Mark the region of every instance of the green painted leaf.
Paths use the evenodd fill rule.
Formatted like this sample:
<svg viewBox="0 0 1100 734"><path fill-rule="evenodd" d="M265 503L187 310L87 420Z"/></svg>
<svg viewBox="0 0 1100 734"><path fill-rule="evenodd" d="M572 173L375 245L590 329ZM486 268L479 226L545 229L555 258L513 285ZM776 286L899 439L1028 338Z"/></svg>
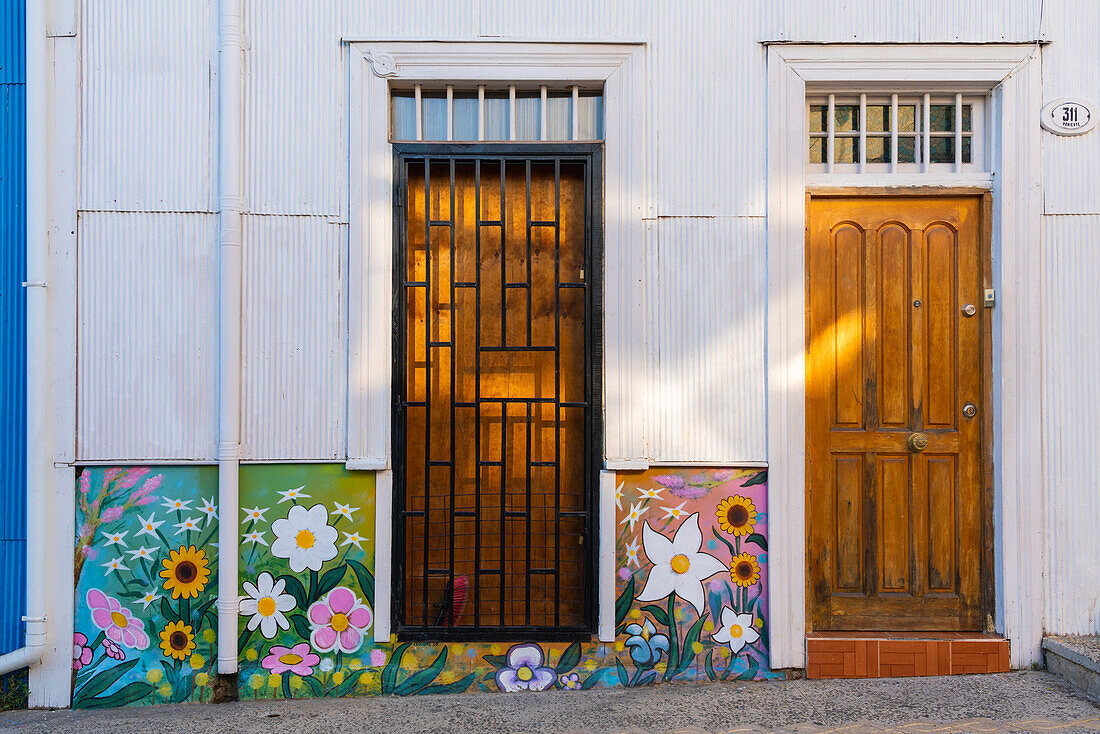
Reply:
<svg viewBox="0 0 1100 734"><path fill-rule="evenodd" d="M290 683L290 675L284 674L281 677L281 688L284 698L288 699L293 698Z"/></svg>
<svg viewBox="0 0 1100 734"><path fill-rule="evenodd" d="M400 669L400 660L411 643L405 643L398 646L393 652L389 661L383 670L381 677L381 692L388 695L393 693L396 686L397 677Z"/></svg>
<svg viewBox="0 0 1100 734"><path fill-rule="evenodd" d="M113 685L124 675L137 665L140 659L136 658L131 660L101 671L94 676L82 687L74 698L73 707L79 707L83 705L83 701L93 698L104 692Z"/></svg>
<svg viewBox="0 0 1100 734"><path fill-rule="evenodd" d="M634 578L632 575L622 593L617 598L615 611L616 626L622 623L626 617L634 600L635 586Z"/></svg>
<svg viewBox="0 0 1100 734"><path fill-rule="evenodd" d="M709 680L714 681L718 679L718 676L714 668L712 659L713 655L713 650L708 652L704 667Z"/></svg>
<svg viewBox="0 0 1100 734"><path fill-rule="evenodd" d="M648 605L642 608L642 611L651 614L660 625L672 628L666 611L656 605Z"/></svg>
<svg viewBox="0 0 1100 734"><path fill-rule="evenodd" d="M347 559L346 563L352 570L358 581L366 601L368 605L374 608L374 597L375 593L374 584L374 577L370 570L365 567L361 562L351 559Z"/></svg>
<svg viewBox="0 0 1100 734"><path fill-rule="evenodd" d="M239 635L238 642L238 654L242 653L246 648L247 644L254 630L251 630L246 627L244 631Z"/></svg>
<svg viewBox="0 0 1100 734"><path fill-rule="evenodd" d="M198 633L198 627L201 625L202 619L216 602L218 598L214 594L209 600L193 611L192 622L195 626L195 632Z"/></svg>
<svg viewBox="0 0 1100 734"><path fill-rule="evenodd" d="M87 708L102 708L123 706L138 701L147 696L154 690L150 684L143 682L133 682L108 696L103 696L86 700L80 703L74 702L74 707Z"/></svg>
<svg viewBox="0 0 1100 734"><path fill-rule="evenodd" d="M501 668L506 666L506 655L484 655L483 659L495 668Z"/></svg>
<svg viewBox="0 0 1100 734"><path fill-rule="evenodd" d="M749 660L749 664L745 671L741 673L738 677L739 680L752 680L754 679L759 668L758 662L754 659L750 657Z"/></svg>
<svg viewBox="0 0 1100 734"><path fill-rule="evenodd" d="M325 573L321 578L315 593L317 598L322 597L338 585L347 571L347 564L341 564Z"/></svg>
<svg viewBox="0 0 1100 734"><path fill-rule="evenodd" d="M766 551L768 550L768 546L766 538L759 533L753 533L745 538L746 542L754 543Z"/></svg>
<svg viewBox="0 0 1100 734"><path fill-rule="evenodd" d="M393 690L395 695L408 695L433 682L445 666L448 653L448 649L445 645L429 667L410 676Z"/></svg>
<svg viewBox="0 0 1100 734"><path fill-rule="evenodd" d="M699 639L703 625L709 614L704 613L689 629L684 641L683 648L683 653L679 662L677 673L686 669L694 659L695 655L693 646Z"/></svg>
<svg viewBox="0 0 1100 734"><path fill-rule="evenodd" d="M290 617L293 626L297 634L304 640L309 640L312 631L306 617L302 614L295 614Z"/></svg>
<svg viewBox="0 0 1100 734"><path fill-rule="evenodd" d="M361 669L350 673L342 683L333 690L332 695L336 697L345 696L358 682L360 678L366 671Z"/></svg>
<svg viewBox="0 0 1100 734"><path fill-rule="evenodd" d="M175 610L173 610L169 601L166 597L161 597L160 604L161 616L167 621L178 621L179 617Z"/></svg>
<svg viewBox="0 0 1100 734"><path fill-rule="evenodd" d="M303 680L310 689L314 696L322 696L323 690L321 683L311 676L309 677L304 677Z"/></svg>
<svg viewBox="0 0 1100 734"><path fill-rule="evenodd" d="M415 695L422 695L440 693L458 693L466 691L474 681L477 673L471 673L458 681L448 684L427 686L415 692Z"/></svg>
<svg viewBox="0 0 1100 734"><path fill-rule="evenodd" d="M579 642L574 642L562 652L555 670L558 676L565 674L572 670L579 663L581 651L581 647Z"/></svg>
<svg viewBox="0 0 1100 734"><path fill-rule="evenodd" d="M712 532L716 538L722 542L728 549L732 557L737 555L736 551L731 543L719 533L718 529L712 526Z"/></svg>
<svg viewBox="0 0 1100 734"><path fill-rule="evenodd" d="M635 685L640 686L651 684L656 680L657 675L657 671L653 670L646 674L639 679Z"/></svg>
<svg viewBox="0 0 1100 734"><path fill-rule="evenodd" d="M768 472L766 469L759 472L750 478L741 485L743 487L765 484L768 478Z"/></svg>
<svg viewBox="0 0 1100 734"><path fill-rule="evenodd" d="M581 690L586 690L590 689L598 684L599 680L606 669L601 667L589 675L581 684Z"/></svg>
<svg viewBox="0 0 1100 734"><path fill-rule="evenodd" d="M307 608L307 598L305 589L300 580L292 575L285 574L277 577L285 582L285 590L295 598L298 608L305 612Z"/></svg>
<svg viewBox="0 0 1100 734"><path fill-rule="evenodd" d="M616 668L618 677L620 684L624 687L628 686L629 682L629 676L621 661L616 660Z"/></svg>

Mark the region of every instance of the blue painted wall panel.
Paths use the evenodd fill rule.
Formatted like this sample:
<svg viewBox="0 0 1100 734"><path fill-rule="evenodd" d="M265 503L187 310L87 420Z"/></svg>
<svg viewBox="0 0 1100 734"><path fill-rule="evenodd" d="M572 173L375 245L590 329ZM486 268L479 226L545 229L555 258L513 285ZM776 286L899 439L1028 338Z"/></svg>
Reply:
<svg viewBox="0 0 1100 734"><path fill-rule="evenodd" d="M21 284L26 278L26 252L25 59L25 0L0 0L0 576L4 581L4 593L0 595L0 654L22 646L24 634L21 618L25 611L26 509L26 373L25 294Z"/></svg>

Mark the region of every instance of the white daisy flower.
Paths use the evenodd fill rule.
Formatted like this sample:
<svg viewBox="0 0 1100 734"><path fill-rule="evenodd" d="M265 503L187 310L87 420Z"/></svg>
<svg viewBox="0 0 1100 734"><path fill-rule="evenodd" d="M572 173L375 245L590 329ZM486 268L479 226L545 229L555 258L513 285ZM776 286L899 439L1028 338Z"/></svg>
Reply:
<svg viewBox="0 0 1100 734"><path fill-rule="evenodd" d="M123 559L119 557L102 564L109 571L130 570L123 564Z"/></svg>
<svg viewBox="0 0 1100 734"><path fill-rule="evenodd" d="M350 522L352 519L352 513L362 508L356 507L350 507L349 504L342 504L338 502L334 502L335 508L334 515L340 515L346 517Z"/></svg>
<svg viewBox="0 0 1100 734"><path fill-rule="evenodd" d="M208 524L211 519L217 519L217 507L209 500L205 498L202 498L203 507L197 509L206 515Z"/></svg>
<svg viewBox="0 0 1100 734"><path fill-rule="evenodd" d="M644 498L653 499L663 499L660 493L666 488L662 487L650 489L645 489L640 491L640 496Z"/></svg>
<svg viewBox="0 0 1100 734"><path fill-rule="evenodd" d="M177 511L190 510L190 503L194 500L183 500L166 498L163 506L168 509Z"/></svg>
<svg viewBox="0 0 1100 734"><path fill-rule="evenodd" d="M276 492L282 496L278 503L289 501L294 501L299 499L310 498L310 495L303 493L304 485L299 487L283 491L278 491Z"/></svg>
<svg viewBox="0 0 1100 734"><path fill-rule="evenodd" d="M353 544L360 550L362 550L362 546L360 544L367 539L359 536L358 533L350 533L344 532L345 540L340 543L341 547L346 545Z"/></svg>
<svg viewBox="0 0 1100 734"><path fill-rule="evenodd" d="M106 545L119 545L123 547L127 547L127 544L123 540L129 532L127 531L116 533L104 533L104 536L107 540Z"/></svg>
<svg viewBox="0 0 1100 734"><path fill-rule="evenodd" d="M178 535L187 531L197 531L200 529L199 522L201 521L196 517L194 518L186 518L180 523L173 525L179 530L174 534Z"/></svg>
<svg viewBox="0 0 1100 734"><path fill-rule="evenodd" d="M152 559L154 549L141 547L137 549L127 551L131 558Z"/></svg>
<svg viewBox="0 0 1100 734"><path fill-rule="evenodd" d="M244 534L242 537L243 542L250 542L254 544L259 543L268 547L268 542L263 538L265 531L254 531Z"/></svg>
<svg viewBox="0 0 1100 734"><path fill-rule="evenodd" d="M334 661L330 657L322 658L318 666L321 671L326 672L331 672L335 667Z"/></svg>
<svg viewBox="0 0 1100 734"><path fill-rule="evenodd" d="M277 557L288 559L292 571L299 574L306 568L316 571L320 570L323 563L336 557L337 553L335 542L338 536L337 530L327 524L328 514L324 505L318 503L307 510L304 506L298 505L291 507L286 518L278 519L272 522L271 528L277 537L271 546L271 553Z"/></svg>
<svg viewBox="0 0 1100 734"><path fill-rule="evenodd" d="M723 607L721 614L722 627L712 634L712 640L717 643L727 644L733 654L739 653L746 644L753 643L760 639L760 633L753 627L753 615L748 613L738 614L732 609L728 607Z"/></svg>
<svg viewBox="0 0 1100 734"><path fill-rule="evenodd" d="M148 593L140 599L143 605L143 610L147 609L151 603L160 598L160 595L155 590Z"/></svg>
<svg viewBox="0 0 1100 734"><path fill-rule="evenodd" d="M630 531L633 532L637 521L638 521L644 511L642 508L642 502L637 503L632 505L627 515L619 524L625 524L629 522Z"/></svg>
<svg viewBox="0 0 1100 734"><path fill-rule="evenodd" d="M256 522L265 521L264 514L271 508L264 508L256 507L254 508L242 508L245 515L245 517L242 523L250 521Z"/></svg>
<svg viewBox="0 0 1100 734"><path fill-rule="evenodd" d="M265 571L259 575L255 584L245 580L243 587L249 598L242 600L240 604L240 613L251 617L247 625L249 630L254 630L258 627L265 638L272 639L276 634L278 629L289 630L290 624L284 613L293 610L296 606L296 601L293 596L284 592L286 580L280 579L276 581L270 573Z"/></svg>
<svg viewBox="0 0 1100 734"><path fill-rule="evenodd" d="M142 535L149 535L155 537L157 529L164 524L164 521L153 521L153 514L148 519L144 519L139 516L138 518L141 528L136 534L135 537Z"/></svg>
<svg viewBox="0 0 1100 734"><path fill-rule="evenodd" d="M675 507L664 507L665 514L662 519L667 518L678 519L687 515L688 513L683 509L686 501Z"/></svg>
<svg viewBox="0 0 1100 734"><path fill-rule="evenodd" d="M622 509L622 501L624 494L623 489L625 483L620 483L617 488L615 494L616 506L619 511L623 510Z"/></svg>
<svg viewBox="0 0 1100 734"><path fill-rule="evenodd" d="M633 564L636 568L640 566L638 554L639 546L637 539L636 538L633 542L628 544L626 548L627 558L627 565Z"/></svg>
<svg viewBox="0 0 1100 734"><path fill-rule="evenodd" d="M642 591L637 597L638 601L654 601L662 599L672 593L692 604L701 616L704 611L704 593L702 581L718 573L728 570L724 564L715 557L701 552L702 536L697 513L693 513L678 528L672 540L653 530L647 521L643 528L643 546L647 557L653 565Z"/></svg>

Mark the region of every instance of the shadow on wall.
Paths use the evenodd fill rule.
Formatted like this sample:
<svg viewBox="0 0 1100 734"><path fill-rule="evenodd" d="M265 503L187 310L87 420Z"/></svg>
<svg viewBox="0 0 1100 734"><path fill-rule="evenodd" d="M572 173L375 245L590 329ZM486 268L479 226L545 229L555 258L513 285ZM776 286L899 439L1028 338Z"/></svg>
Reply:
<svg viewBox="0 0 1100 734"><path fill-rule="evenodd" d="M241 698L258 699L380 694L579 689L601 686L639 686L674 680L743 680L775 677L768 668L766 471L717 469L666 469L618 475L616 641L480 643L374 643L374 476L335 465L266 465L241 468L241 612L238 641ZM77 608L74 648L74 708L208 700L216 652L216 548L215 467L85 470L78 481Z"/></svg>

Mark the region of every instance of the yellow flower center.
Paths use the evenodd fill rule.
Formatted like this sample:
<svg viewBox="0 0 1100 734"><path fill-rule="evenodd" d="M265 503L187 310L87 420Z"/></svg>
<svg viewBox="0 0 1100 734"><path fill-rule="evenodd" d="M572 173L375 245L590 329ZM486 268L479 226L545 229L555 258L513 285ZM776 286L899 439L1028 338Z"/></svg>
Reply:
<svg viewBox="0 0 1100 734"><path fill-rule="evenodd" d="M349 627L349 620L346 614L338 613L332 616L330 624L333 629L337 632L341 632Z"/></svg>
<svg viewBox="0 0 1100 734"><path fill-rule="evenodd" d="M278 658L279 662L286 665L296 665L302 662L303 658L297 654L287 653Z"/></svg>
<svg viewBox="0 0 1100 734"><path fill-rule="evenodd" d="M296 542L299 548L306 549L312 548L315 543L315 535L309 530L301 530L296 537Z"/></svg>
<svg viewBox="0 0 1100 734"><path fill-rule="evenodd" d="M257 604L257 610L263 617L270 617L276 612L277 606L276 602L272 597L268 596L260 599Z"/></svg>
<svg viewBox="0 0 1100 734"><path fill-rule="evenodd" d="M116 611L111 612L111 620L117 627L124 628L128 626L128 620L126 616L120 612Z"/></svg>
<svg viewBox="0 0 1100 734"><path fill-rule="evenodd" d="M678 554L672 558L670 563L672 570L678 574L684 574L690 569L690 563L688 557L684 554Z"/></svg>
<svg viewBox="0 0 1100 734"><path fill-rule="evenodd" d="M524 681L530 681L533 677L533 671L527 666L521 666L517 671L517 679Z"/></svg>
<svg viewBox="0 0 1100 734"><path fill-rule="evenodd" d="M731 637L736 638L740 638L743 634L743 628L739 625L735 624L731 626L730 631Z"/></svg>

